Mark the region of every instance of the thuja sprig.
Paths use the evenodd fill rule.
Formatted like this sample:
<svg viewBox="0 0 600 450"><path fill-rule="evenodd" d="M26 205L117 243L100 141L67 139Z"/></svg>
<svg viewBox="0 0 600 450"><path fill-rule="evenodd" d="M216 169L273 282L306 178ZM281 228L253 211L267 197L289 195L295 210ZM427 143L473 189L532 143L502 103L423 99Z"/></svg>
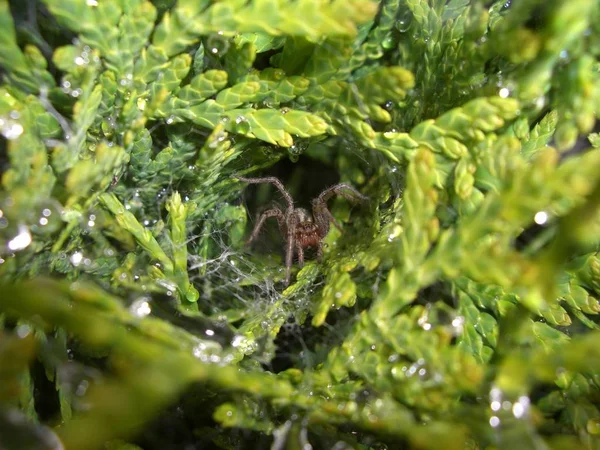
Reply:
<svg viewBox="0 0 600 450"><path fill-rule="evenodd" d="M152 260L158 261L159 265L152 268L151 276L156 279L159 284L168 288L170 285L175 286L181 302L184 307L195 309L191 306L197 301L199 294L189 281L187 267L187 240L185 223L188 212L193 206L182 204L179 193L174 193L167 203L171 228L170 236L171 248L170 257L154 237L151 231L142 225L125 207L114 195L105 193L100 196L100 201L114 216L117 221L122 227L133 235L137 242Z"/></svg>
<svg viewBox="0 0 600 450"><path fill-rule="evenodd" d="M171 250L173 263L173 274L177 281L178 288L188 302L194 302L198 300L199 295L197 290L190 284L188 274L188 253L187 251L188 239L186 231L186 220L190 212L195 208L195 204L191 202L182 203L180 193L174 192L166 203L166 208L169 214L171 246Z"/></svg>

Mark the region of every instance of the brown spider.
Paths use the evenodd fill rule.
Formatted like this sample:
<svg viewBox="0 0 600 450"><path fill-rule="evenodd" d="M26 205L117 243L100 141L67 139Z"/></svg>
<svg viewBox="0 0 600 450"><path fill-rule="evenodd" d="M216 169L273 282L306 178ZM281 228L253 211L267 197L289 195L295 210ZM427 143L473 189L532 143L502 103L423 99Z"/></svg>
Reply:
<svg viewBox="0 0 600 450"><path fill-rule="evenodd" d="M266 183L271 183L281 192L287 203L287 208L284 213L278 208L274 208L264 211L257 222L246 244L252 243L258 235L266 219L273 217L277 219L280 232L286 239L285 258L286 269L285 286L289 285L294 248L297 254L299 266L302 267L304 262L304 249L310 247L317 247L317 257L320 262L322 255L322 242L329 230L331 221L341 232L341 227L332 215L327 206L327 201L335 195L340 195L353 203L359 201L366 202L368 198L349 185L343 183L337 184L326 189L316 198L312 200L312 214L304 208L295 208L292 197L286 190L280 180L274 177L247 178L238 176L237 179L244 182L253 184Z"/></svg>

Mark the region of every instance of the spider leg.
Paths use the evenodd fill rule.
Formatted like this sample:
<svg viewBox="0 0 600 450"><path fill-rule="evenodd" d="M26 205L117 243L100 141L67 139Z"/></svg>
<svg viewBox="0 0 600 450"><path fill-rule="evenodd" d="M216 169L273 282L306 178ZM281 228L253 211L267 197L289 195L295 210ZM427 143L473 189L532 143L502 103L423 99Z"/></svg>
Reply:
<svg viewBox="0 0 600 450"><path fill-rule="evenodd" d="M295 241L294 236L296 225L295 221L289 224L287 232L286 247L285 261L286 269L285 286L288 287L291 275L291 269L293 261L293 253L294 245Z"/></svg>
<svg viewBox="0 0 600 450"><path fill-rule="evenodd" d="M319 241L317 248L317 258L318 262L320 262L322 261L323 253L323 245L321 241Z"/></svg>
<svg viewBox="0 0 600 450"><path fill-rule="evenodd" d="M338 230L342 231L341 225L339 223L334 217L328 209L329 208L323 208L323 213L327 215L331 221Z"/></svg>
<svg viewBox="0 0 600 450"><path fill-rule="evenodd" d="M283 185L277 178L273 177L268 177L248 178L239 176L235 176L239 180L251 184L270 183L274 185L281 193L285 199L288 205L288 209L293 209L293 200L289 192L285 189Z"/></svg>
<svg viewBox="0 0 600 450"><path fill-rule="evenodd" d="M326 189L321 193L317 199L318 203L325 203L331 198L335 195L340 195L349 201L354 203L361 202L366 202L368 199L368 197L362 194L350 185L344 183L340 183L330 187Z"/></svg>
<svg viewBox="0 0 600 450"><path fill-rule="evenodd" d="M264 223L268 218L272 217L276 217L278 221L281 230L282 225L285 223L285 219L284 215L279 208L274 208L263 212L260 217L255 226L250 236L246 242L246 246L247 245L251 244L257 237Z"/></svg>
<svg viewBox="0 0 600 450"><path fill-rule="evenodd" d="M330 221L341 231L342 230L340 225L335 219L327 207L327 201L335 195L340 195L349 201L355 203L359 201L366 202L368 198L349 185L344 183L340 183L326 189L316 198L312 201L313 217L319 229L319 235L324 238L330 228Z"/></svg>
<svg viewBox="0 0 600 450"><path fill-rule="evenodd" d="M303 248L297 242L296 247L296 252L298 256L298 264L300 268L302 268L304 264L304 255Z"/></svg>

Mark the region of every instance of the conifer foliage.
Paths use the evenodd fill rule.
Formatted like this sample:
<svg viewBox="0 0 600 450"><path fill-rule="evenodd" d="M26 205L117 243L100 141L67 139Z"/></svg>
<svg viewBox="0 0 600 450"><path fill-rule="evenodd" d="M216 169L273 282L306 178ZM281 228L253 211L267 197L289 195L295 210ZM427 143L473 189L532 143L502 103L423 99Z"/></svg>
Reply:
<svg viewBox="0 0 600 450"><path fill-rule="evenodd" d="M600 0L47 0L0 0L0 448L13 449L391 449L600 449L600 138L594 129L600 105ZM300 205L334 183L348 183L370 199L364 206L332 199L328 204L337 223L325 237L323 259L308 254L303 268L294 265L292 283L286 288L281 236L268 226L251 249L244 244L259 212L282 199L272 185L248 186L236 177L277 176Z"/></svg>

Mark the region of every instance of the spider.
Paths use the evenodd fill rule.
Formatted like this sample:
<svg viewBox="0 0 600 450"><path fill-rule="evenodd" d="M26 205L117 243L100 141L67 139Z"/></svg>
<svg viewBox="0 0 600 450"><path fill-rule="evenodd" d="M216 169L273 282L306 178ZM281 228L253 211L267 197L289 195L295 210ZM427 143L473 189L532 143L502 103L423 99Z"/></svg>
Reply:
<svg viewBox="0 0 600 450"><path fill-rule="evenodd" d="M294 207L294 201L279 179L271 177L248 178L237 176L238 180L252 184L271 183L280 191L288 204L285 212L276 207L263 211L245 245L251 244L257 237L264 223L268 218L273 217L277 219L280 232L286 241L285 252L285 261L286 269L285 286L289 285L294 249L298 257L298 263L301 268L304 263L304 249L310 247L317 247L317 258L320 262L322 255L322 241L330 230L330 221L342 232L341 226L335 219L327 207L327 201L335 195L340 195L351 202L366 202L368 198L349 185L344 183L337 184L326 189L317 197L312 200L312 215L307 209Z"/></svg>

